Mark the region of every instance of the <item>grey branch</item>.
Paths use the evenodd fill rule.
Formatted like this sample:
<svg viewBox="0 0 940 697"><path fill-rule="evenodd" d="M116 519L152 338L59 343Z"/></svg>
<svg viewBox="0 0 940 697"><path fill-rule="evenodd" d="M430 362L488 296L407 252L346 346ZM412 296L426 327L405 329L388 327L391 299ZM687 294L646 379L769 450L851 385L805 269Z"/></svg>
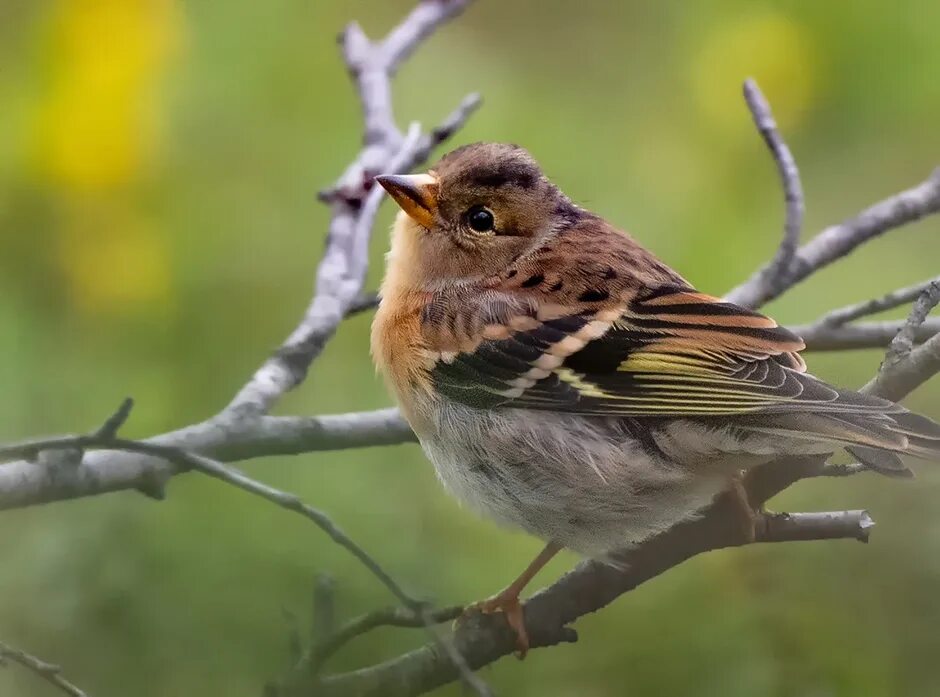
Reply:
<svg viewBox="0 0 940 697"><path fill-rule="evenodd" d="M914 285L898 289L880 297L837 309L831 311L818 320L817 324L828 326L839 326L866 316L893 309L914 301L932 284L940 283L940 276Z"/></svg>
<svg viewBox="0 0 940 697"><path fill-rule="evenodd" d="M769 263L759 271L755 284L770 293L779 293L786 285L790 276L799 241L804 211L804 196L798 169L792 153L780 134L769 104L755 81L749 78L743 85L744 97L758 131L763 138L777 166L785 199L785 219L783 236L775 254Z"/></svg>
<svg viewBox="0 0 940 697"><path fill-rule="evenodd" d="M367 246L383 190L372 185L375 174L408 171L423 162L435 147L455 133L480 104L478 95L469 95L438 127L423 135L414 124L405 135L397 128L391 102L391 77L406 57L443 22L464 10L470 0L423 0L384 40L372 43L355 23L346 28L341 41L344 59L356 86L364 116L364 146L333 187L320 195L332 207L327 246L319 265L314 295L301 321L276 352L260 366L223 411L201 423L147 440L151 443L202 452L227 461L266 454L311 451L308 445L331 440L330 433L319 433L318 424L275 420L266 415L283 394L303 382L310 365L360 298L367 269ZM135 488L160 498L167 479L180 471L170 463L138 453L92 453L67 470L24 461L9 463L0 469L0 509ZM333 424L338 432L384 445L411 439L410 430L392 413L378 430L372 419L337 417Z"/></svg>
<svg viewBox="0 0 940 697"><path fill-rule="evenodd" d="M740 515L740 504L722 496L700 519L676 526L665 533L617 556L618 567L596 561L584 561L549 587L537 592L525 604L525 620L532 648L546 647L576 640L577 634L568 626L578 618L601 609L621 595L692 557L706 551L758 542L804 541L814 539L866 539L873 522L864 511L823 513L765 514L757 520L755 540L749 537ZM360 697L405 697L422 694L457 679L456 669L430 647L426 646L383 663L347 673L324 678L316 695L356 695ZM454 641L471 668L477 669L513 652L515 647L513 635L501 617L475 614L457 626Z"/></svg>
<svg viewBox="0 0 940 697"><path fill-rule="evenodd" d="M421 628L428 624L438 624L453 620L462 614L464 606L453 606L428 611L425 616L403 607L390 607L377 610L355 618L349 621L332 634L328 636L307 655L301 665L301 670L310 670L311 666L319 666L346 644L354 639L379 627Z"/></svg>
<svg viewBox="0 0 940 697"><path fill-rule="evenodd" d="M940 301L940 283L930 283L922 292L920 296L915 302L907 320L890 345L884 361L884 366L891 366L901 361L909 355L913 349L918 331L923 327L928 315Z"/></svg>
<svg viewBox="0 0 940 697"><path fill-rule="evenodd" d="M57 688L62 692L73 697L88 697L87 693L63 677L60 666L49 663L19 649L14 648L0 641L0 666L5 661L12 661L24 667Z"/></svg>
<svg viewBox="0 0 940 697"><path fill-rule="evenodd" d="M349 25L341 37L343 56L360 98L364 122L364 147L333 187L320 195L332 208L327 247L319 265L314 296L300 323L275 353L260 367L224 411L236 419L266 414L283 394L303 381L310 366L360 296L368 265L367 248L382 191L372 183L376 174L409 171L425 160L435 147L453 134L479 105L479 97L471 94L438 128L423 136L415 125L404 136L396 124L391 97L391 78L401 63L438 26L464 9L470 0L423 0L382 42L371 42L356 23Z"/></svg>
<svg viewBox="0 0 940 697"><path fill-rule="evenodd" d="M156 457L171 463L181 470L196 470L227 483L302 516L313 522L335 542L356 557L406 607L414 611L420 610L424 605L406 593L378 562L349 537L323 512L303 502L296 496L271 487L208 457L176 447L121 438L117 436L117 432L129 415L132 402L128 398L100 429L86 435L64 436L33 440L0 447L0 461L10 457L24 457L32 460L40 453L52 450L84 450L94 448L123 451Z"/></svg>
<svg viewBox="0 0 940 697"><path fill-rule="evenodd" d="M789 329L805 340L808 351L830 351L887 347L907 324L905 320L890 320L831 326L819 322L808 325L791 325ZM930 318L914 329L911 338L914 343L923 343L940 332L940 318Z"/></svg>
<svg viewBox="0 0 940 697"><path fill-rule="evenodd" d="M796 284L827 265L849 254L861 245L887 232L940 211L940 167L922 184L897 194L877 203L842 223L825 229L799 248L794 258L790 276L781 288L773 289L763 281L764 269L757 271L747 281L728 292L725 297L728 301L750 307L758 307L775 298Z"/></svg>
<svg viewBox="0 0 940 697"><path fill-rule="evenodd" d="M487 685L471 671L448 638L440 635L434 627L436 612L428 609L423 602L410 596L372 556L347 535L323 512L304 502L297 496L280 490L253 479L211 458L175 447L124 439L116 435L130 414L133 402L128 398L100 428L86 435L57 437L33 440L0 448L0 460L11 457L37 458L40 453L56 450L80 450L99 448L131 452L158 457L174 465L181 470L193 469L224 482L310 520L336 543L348 551L386 587L411 615L419 620L432 637L433 644L449 658L466 684L482 697L487 697L491 694Z"/></svg>
<svg viewBox="0 0 940 697"><path fill-rule="evenodd" d="M274 455L291 455L362 447L392 445L414 441L414 434L395 408L374 411L310 417L270 416L236 422L215 418L147 439L146 444L181 448L227 462ZM180 468L160 457L138 452L107 451L86 451L80 461L68 467L48 467L30 457L0 464L0 510L150 486L160 488L167 479L181 472Z"/></svg>
<svg viewBox="0 0 940 697"><path fill-rule="evenodd" d="M904 326L892 342L877 375L862 389L897 401L934 375L940 371L940 334L936 334L915 349L913 344L918 332L926 322L926 316L940 301L940 285L932 284L922 294L914 306Z"/></svg>
<svg viewBox="0 0 940 697"><path fill-rule="evenodd" d="M874 522L868 512L863 510L814 513L769 513L763 515L760 522L765 528L759 532L759 541L768 542L810 540L843 539L855 539L861 542L868 542Z"/></svg>

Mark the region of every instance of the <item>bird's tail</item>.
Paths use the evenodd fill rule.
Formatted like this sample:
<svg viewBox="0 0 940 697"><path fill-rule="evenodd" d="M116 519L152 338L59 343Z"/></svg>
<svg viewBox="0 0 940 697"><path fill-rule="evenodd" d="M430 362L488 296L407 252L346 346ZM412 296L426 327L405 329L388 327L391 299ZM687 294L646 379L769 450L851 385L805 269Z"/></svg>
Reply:
<svg viewBox="0 0 940 697"><path fill-rule="evenodd" d="M766 433L771 432L795 439L828 442L843 447L868 468L888 476L899 477L911 477L914 473L900 460L899 453L924 459L940 461L940 424L926 417L909 411L889 401L852 392L843 392L848 408L823 413L813 412L779 413L768 417L768 421L756 424L753 430Z"/></svg>

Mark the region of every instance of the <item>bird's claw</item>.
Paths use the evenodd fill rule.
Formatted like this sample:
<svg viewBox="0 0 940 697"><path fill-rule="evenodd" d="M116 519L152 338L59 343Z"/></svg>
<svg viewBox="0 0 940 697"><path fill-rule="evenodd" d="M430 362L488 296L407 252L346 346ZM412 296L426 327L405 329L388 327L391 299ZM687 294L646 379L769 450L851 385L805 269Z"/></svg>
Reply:
<svg viewBox="0 0 940 697"><path fill-rule="evenodd" d="M503 592L486 599L467 605L457 623L476 612L487 615L501 613L505 616L507 623L514 633L516 642L516 656L521 660L526 657L530 645L524 619L523 606L518 595Z"/></svg>

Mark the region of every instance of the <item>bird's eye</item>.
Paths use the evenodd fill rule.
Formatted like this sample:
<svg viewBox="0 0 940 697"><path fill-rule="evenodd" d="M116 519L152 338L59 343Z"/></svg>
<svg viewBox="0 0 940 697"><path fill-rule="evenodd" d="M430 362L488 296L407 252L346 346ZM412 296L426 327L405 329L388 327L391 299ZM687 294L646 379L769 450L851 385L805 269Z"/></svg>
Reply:
<svg viewBox="0 0 940 697"><path fill-rule="evenodd" d="M467 213L467 221L470 228L477 232L485 232L493 230L495 223L494 217L491 211L482 206L473 206Z"/></svg>

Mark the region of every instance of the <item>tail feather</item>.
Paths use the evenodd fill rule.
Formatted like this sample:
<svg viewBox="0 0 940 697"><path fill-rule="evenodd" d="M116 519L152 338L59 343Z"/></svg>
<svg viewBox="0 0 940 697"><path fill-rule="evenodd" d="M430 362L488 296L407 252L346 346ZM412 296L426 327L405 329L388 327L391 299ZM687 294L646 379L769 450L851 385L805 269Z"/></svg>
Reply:
<svg viewBox="0 0 940 697"><path fill-rule="evenodd" d="M898 478L914 478L914 473L902 461L895 452L862 446L853 446L845 449L867 468L886 476Z"/></svg>
<svg viewBox="0 0 940 697"><path fill-rule="evenodd" d="M767 415L746 426L748 430L782 435L793 439L827 442L843 447L863 464L871 469L887 476L909 478L914 476L898 455L905 454L923 459L940 461L940 424L926 417L909 411L893 403L885 402L890 407L880 411L860 411L853 409L836 413L810 413L804 412ZM874 399L859 395L855 402L871 405Z"/></svg>

